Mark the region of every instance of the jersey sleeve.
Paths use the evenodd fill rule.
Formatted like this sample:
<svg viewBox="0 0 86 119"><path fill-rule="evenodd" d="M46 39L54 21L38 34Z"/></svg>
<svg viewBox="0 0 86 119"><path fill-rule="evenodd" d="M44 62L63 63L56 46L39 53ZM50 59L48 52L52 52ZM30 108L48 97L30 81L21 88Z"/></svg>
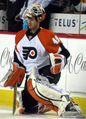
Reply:
<svg viewBox="0 0 86 119"><path fill-rule="evenodd" d="M22 61L19 50L18 49L18 44L21 40L22 38L25 34L27 30L22 30L18 32L15 37L15 43L14 56L14 62L18 63L19 66L24 68L25 70L25 67L22 62Z"/></svg>
<svg viewBox="0 0 86 119"><path fill-rule="evenodd" d="M23 64L21 60L18 59L20 59L18 55L20 54L17 54L14 50L14 58L13 62L14 62L18 63L19 67L23 67L25 70L26 72L26 68Z"/></svg>
<svg viewBox="0 0 86 119"><path fill-rule="evenodd" d="M61 42L62 43L60 39L55 35L56 34L51 31L46 29L41 29L41 32L39 32L38 36L42 44L45 48L47 52L52 53L57 53L60 47Z"/></svg>
<svg viewBox="0 0 86 119"><path fill-rule="evenodd" d="M17 45L22 38L25 34L27 30L22 30L18 32L15 37L15 49L18 53L19 52L17 46Z"/></svg>

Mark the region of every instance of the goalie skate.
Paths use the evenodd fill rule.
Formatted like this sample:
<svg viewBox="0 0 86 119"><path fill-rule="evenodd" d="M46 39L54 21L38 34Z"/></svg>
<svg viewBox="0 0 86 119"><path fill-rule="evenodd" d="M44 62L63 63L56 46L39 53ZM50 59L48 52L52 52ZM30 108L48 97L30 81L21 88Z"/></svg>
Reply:
<svg viewBox="0 0 86 119"><path fill-rule="evenodd" d="M74 102L72 98L70 98L71 102L70 100L70 104L69 104L64 112L63 114L62 112L62 116L65 117L79 118L83 118L84 117L83 112L79 106L79 105Z"/></svg>
<svg viewBox="0 0 86 119"><path fill-rule="evenodd" d="M51 110L51 109L40 103L38 105L38 114L43 114Z"/></svg>

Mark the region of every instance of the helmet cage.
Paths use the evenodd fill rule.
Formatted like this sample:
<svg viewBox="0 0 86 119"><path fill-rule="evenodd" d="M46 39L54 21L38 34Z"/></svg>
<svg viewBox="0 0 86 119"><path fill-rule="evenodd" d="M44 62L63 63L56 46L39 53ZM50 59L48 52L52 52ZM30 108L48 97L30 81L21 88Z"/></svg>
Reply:
<svg viewBox="0 0 86 119"><path fill-rule="evenodd" d="M27 17L34 18L39 22L43 21L45 18L46 13L44 9L38 4L34 5L32 5L32 7L27 11L26 16Z"/></svg>

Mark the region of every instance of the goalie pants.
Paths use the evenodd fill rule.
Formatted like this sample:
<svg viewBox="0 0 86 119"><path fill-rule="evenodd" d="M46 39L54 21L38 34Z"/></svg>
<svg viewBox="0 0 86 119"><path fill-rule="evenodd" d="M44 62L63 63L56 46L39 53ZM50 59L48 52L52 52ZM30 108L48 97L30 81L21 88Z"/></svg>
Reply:
<svg viewBox="0 0 86 119"><path fill-rule="evenodd" d="M27 74L26 79L25 86L23 91L22 92L23 108L24 107L25 108L25 112L28 113L37 113L38 111L38 103L29 93L27 89L27 80L29 76ZM50 83L52 83L57 84L60 78L61 73L55 75L51 74L50 70L50 66L47 66L39 70L39 74L48 78Z"/></svg>

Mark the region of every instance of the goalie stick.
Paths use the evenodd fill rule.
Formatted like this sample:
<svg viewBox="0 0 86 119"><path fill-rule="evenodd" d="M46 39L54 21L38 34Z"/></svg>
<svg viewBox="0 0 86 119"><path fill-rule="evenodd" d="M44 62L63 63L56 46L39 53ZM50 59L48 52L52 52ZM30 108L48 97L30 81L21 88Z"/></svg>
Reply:
<svg viewBox="0 0 86 119"><path fill-rule="evenodd" d="M17 81L14 87L14 91L13 102L13 115L14 115L16 108L16 104L17 92Z"/></svg>

